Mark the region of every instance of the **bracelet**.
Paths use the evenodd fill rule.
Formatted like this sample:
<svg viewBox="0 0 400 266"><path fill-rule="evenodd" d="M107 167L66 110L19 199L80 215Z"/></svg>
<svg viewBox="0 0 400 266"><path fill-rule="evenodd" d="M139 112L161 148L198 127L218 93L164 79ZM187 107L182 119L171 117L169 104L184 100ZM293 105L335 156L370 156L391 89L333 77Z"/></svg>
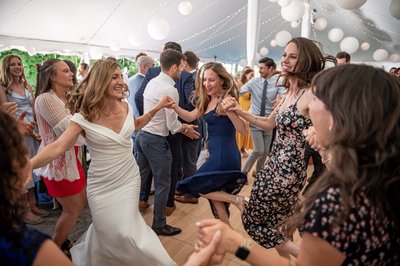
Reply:
<svg viewBox="0 0 400 266"><path fill-rule="evenodd" d="M183 133L187 133L188 132L188 128L187 128L183 130Z"/></svg>
<svg viewBox="0 0 400 266"><path fill-rule="evenodd" d="M253 243L249 240L245 240L242 244L240 244L238 249L237 250L235 254L235 256L242 260L246 260L250 253L250 248L252 244Z"/></svg>
<svg viewBox="0 0 400 266"><path fill-rule="evenodd" d="M147 112L144 114L148 116L150 120L154 117Z"/></svg>

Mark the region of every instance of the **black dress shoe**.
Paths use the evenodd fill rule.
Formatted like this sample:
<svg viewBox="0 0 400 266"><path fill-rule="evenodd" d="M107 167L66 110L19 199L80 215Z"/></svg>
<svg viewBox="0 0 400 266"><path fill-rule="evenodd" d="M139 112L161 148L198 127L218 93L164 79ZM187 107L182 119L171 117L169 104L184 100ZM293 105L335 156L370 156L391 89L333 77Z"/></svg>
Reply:
<svg viewBox="0 0 400 266"><path fill-rule="evenodd" d="M164 225L163 227L158 228L152 227L153 231L158 235L170 236L180 234L182 230L179 228L173 227L168 225Z"/></svg>

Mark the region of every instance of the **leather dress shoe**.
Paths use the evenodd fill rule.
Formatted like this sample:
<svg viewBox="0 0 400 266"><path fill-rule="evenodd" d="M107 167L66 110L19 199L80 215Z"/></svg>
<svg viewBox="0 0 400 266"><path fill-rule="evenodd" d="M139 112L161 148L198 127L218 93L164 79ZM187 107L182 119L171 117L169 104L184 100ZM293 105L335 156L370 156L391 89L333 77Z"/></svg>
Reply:
<svg viewBox="0 0 400 266"><path fill-rule="evenodd" d="M179 228L173 227L168 225L164 225L163 227L158 228L152 227L153 230L157 235L170 236L176 235L182 232L183 231Z"/></svg>
<svg viewBox="0 0 400 266"><path fill-rule="evenodd" d="M175 200L182 203L185 203L198 204L198 198L193 197L189 195L183 195L181 196L175 196Z"/></svg>

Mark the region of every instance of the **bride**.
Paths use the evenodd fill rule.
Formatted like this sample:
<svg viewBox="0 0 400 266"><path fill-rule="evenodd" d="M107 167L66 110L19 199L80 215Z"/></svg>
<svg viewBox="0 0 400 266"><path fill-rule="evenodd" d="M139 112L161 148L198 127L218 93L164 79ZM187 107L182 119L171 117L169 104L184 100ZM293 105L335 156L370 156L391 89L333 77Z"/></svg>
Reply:
<svg viewBox="0 0 400 266"><path fill-rule="evenodd" d="M109 60L103 60L95 63L89 74L78 87L76 92L71 95L70 106L74 114L66 131L53 143L47 146L31 160L33 168L42 167L56 158L75 143L80 134L85 135L92 159L88 174L87 189L88 201L93 221L87 231L71 250L73 262L78 265L175 265L163 247L156 234L146 224L139 212L138 207L140 184L140 177L139 170L132 153L131 136L134 130L139 130L149 122L156 112L165 107L170 107L174 102L170 97L163 97L157 105L142 116L137 118L133 117L131 106L123 101L125 89L121 70L116 62Z"/></svg>

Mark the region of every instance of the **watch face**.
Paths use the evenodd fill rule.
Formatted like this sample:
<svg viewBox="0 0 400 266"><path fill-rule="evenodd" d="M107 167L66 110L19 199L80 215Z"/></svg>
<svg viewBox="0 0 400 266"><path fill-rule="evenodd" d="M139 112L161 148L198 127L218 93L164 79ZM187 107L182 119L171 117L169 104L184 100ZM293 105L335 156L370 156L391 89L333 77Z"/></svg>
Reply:
<svg viewBox="0 0 400 266"><path fill-rule="evenodd" d="M235 256L242 260L245 260L248 256L250 252L249 248L246 246L242 245L240 246L239 247L237 251L236 250Z"/></svg>

